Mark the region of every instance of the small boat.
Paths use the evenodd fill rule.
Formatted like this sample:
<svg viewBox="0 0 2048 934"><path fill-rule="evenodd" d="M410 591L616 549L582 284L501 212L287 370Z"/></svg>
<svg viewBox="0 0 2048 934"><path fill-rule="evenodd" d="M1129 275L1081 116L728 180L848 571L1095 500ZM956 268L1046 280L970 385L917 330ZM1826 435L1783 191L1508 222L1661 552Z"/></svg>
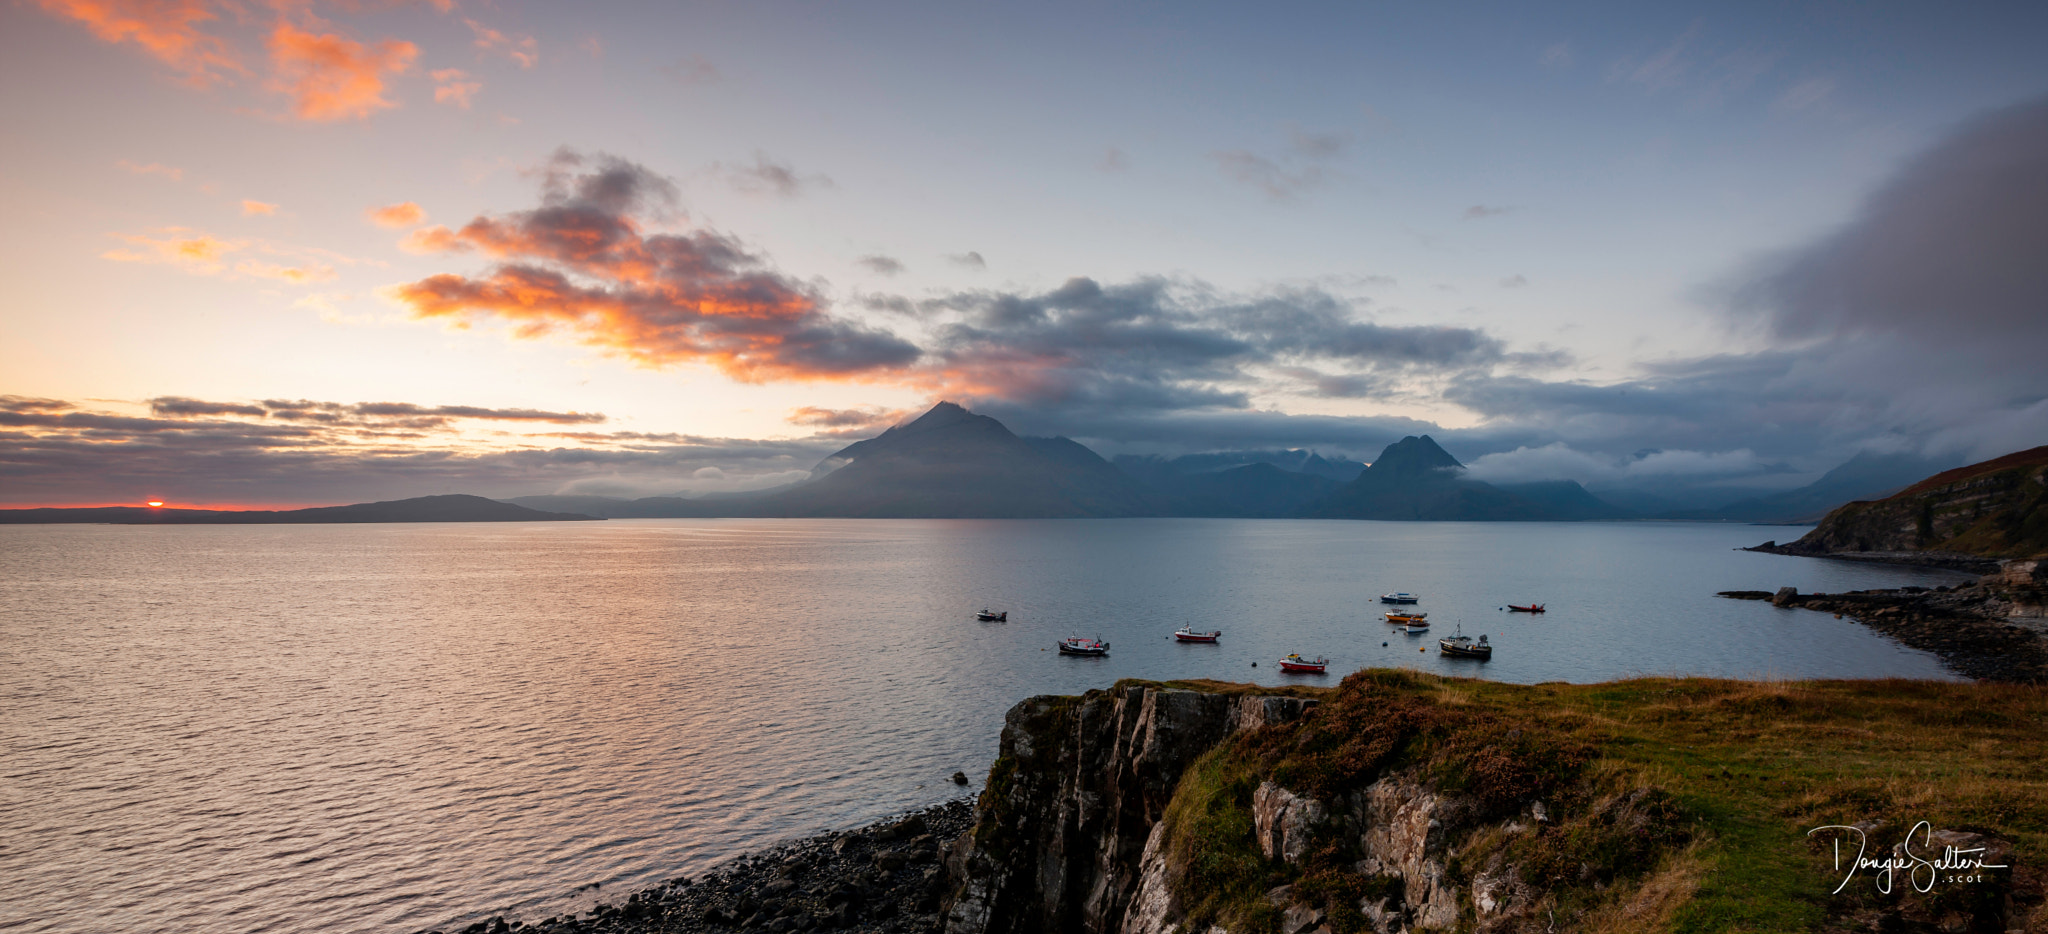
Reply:
<svg viewBox="0 0 2048 934"><path fill-rule="evenodd" d="M1173 634L1177 641L1188 643L1217 643L1221 634L1220 630L1201 632L1194 631L1188 626L1184 626Z"/></svg>
<svg viewBox="0 0 2048 934"><path fill-rule="evenodd" d="M1545 605L1541 604L1521 605L1514 605L1510 604L1506 608L1511 611L1529 613L1545 613Z"/></svg>
<svg viewBox="0 0 2048 934"><path fill-rule="evenodd" d="M1429 624L1426 620L1416 619L1405 624L1404 631L1410 634L1425 632L1429 629Z"/></svg>
<svg viewBox="0 0 2048 934"><path fill-rule="evenodd" d="M1283 672L1311 673L1321 674L1325 672L1328 664L1327 658L1319 657L1312 659L1305 658L1295 652L1278 660L1278 664Z"/></svg>
<svg viewBox="0 0 2048 934"><path fill-rule="evenodd" d="M1427 613L1418 611L1390 611L1384 614L1388 623L1396 625L1405 625L1410 623L1426 620Z"/></svg>
<svg viewBox="0 0 2048 934"><path fill-rule="evenodd" d="M1418 596L1403 592L1383 594L1380 599L1382 603L1391 604L1417 604L1419 600Z"/></svg>
<svg viewBox="0 0 2048 934"><path fill-rule="evenodd" d="M1007 611L998 612L983 608L977 615L978 621L988 621L1007 622Z"/></svg>
<svg viewBox="0 0 2048 934"><path fill-rule="evenodd" d="M1110 647L1109 643L1096 639L1076 637L1058 641L1059 654L1083 656L1106 656Z"/></svg>
<svg viewBox="0 0 2048 934"><path fill-rule="evenodd" d="M1440 653L1447 656L1490 659L1492 647L1487 640L1487 636L1482 634L1476 642L1469 637L1462 636L1461 627L1459 633L1451 637L1439 639Z"/></svg>

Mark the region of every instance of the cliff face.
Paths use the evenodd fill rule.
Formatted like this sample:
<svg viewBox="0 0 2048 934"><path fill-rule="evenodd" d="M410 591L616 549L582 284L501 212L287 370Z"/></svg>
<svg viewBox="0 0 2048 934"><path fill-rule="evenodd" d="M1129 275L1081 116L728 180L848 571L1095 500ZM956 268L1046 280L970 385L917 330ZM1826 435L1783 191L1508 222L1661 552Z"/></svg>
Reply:
<svg viewBox="0 0 2048 934"><path fill-rule="evenodd" d="M942 922L950 934L1077 932L1100 934L1334 934L1448 931L1867 929L1924 932L2047 930L2039 874L2005 858L2048 836L2048 821L1999 803L2048 795L2048 778L1987 780L2048 753L2034 717L2048 714L2048 698L1998 686L1845 682L1797 685L1662 679L1587 686L1514 686L1368 669L1334 687L1263 696L1250 686L1125 684L1079 697L1033 697L1010 711L972 830L947 847ZM2008 866L1932 890L1832 890L1840 880L1808 830L1825 825L1866 836L1873 852L1979 847ZM1852 765L1831 776L1830 764L1854 761L1849 745L1897 750L1886 761L1892 784L1873 784ZM1981 789L1951 776L1951 748L1998 749ZM1945 797L1890 798L1924 775ZM1971 831L1932 830L1924 841L1908 830L1927 815ZM1984 831L2006 822L2011 839Z"/></svg>
<svg viewBox="0 0 2048 934"><path fill-rule="evenodd" d="M1315 703L1294 697L1238 695L1129 686L1079 697L1040 696L1023 701L1008 713L1001 736L1000 757L992 768L973 832L955 842L947 867L958 886L943 910L949 932L1089 931L1104 934L1121 931L1148 865L1158 869L1156 832L1185 767L1233 732L1297 719ZM1158 899L1156 878L1147 899Z"/></svg>
<svg viewBox="0 0 2048 934"><path fill-rule="evenodd" d="M1774 550L1807 555L1938 552L1996 558L2048 557L2048 447L2041 447L1938 474L1881 501L1849 503L1828 514L1814 530L1797 541Z"/></svg>

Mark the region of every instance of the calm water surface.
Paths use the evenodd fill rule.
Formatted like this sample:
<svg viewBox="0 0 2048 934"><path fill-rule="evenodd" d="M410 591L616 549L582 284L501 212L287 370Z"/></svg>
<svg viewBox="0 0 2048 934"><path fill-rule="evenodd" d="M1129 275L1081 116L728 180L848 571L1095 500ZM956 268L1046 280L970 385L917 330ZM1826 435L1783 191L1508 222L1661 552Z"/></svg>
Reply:
<svg viewBox="0 0 2048 934"><path fill-rule="evenodd" d="M571 890L598 881L606 894L691 872L780 839L854 825L952 796L955 769L979 778L993 757L1002 711L1028 694L1081 692L1123 677L1207 677L1278 684L1273 658L1291 651L1330 656L1333 674L1383 664L1517 682L1601 680L1636 675L1952 678L1935 659L1827 615L1714 598L1723 589L1830 590L1954 582L1960 575L1734 552L1785 530L1723 525L1319 522L1219 520L948 521L639 520L600 523L247 527L0 526L0 931L404 931L461 925L491 912L534 919L591 903ZM1375 596L1390 589L1417 592L1438 629L1490 634L1497 657L1486 663L1439 658L1430 640L1389 632ZM1050 646L1073 633L1111 640L1108 659L1059 658ZM1166 635L1185 621L1226 632L1222 646L1175 645ZM1508 601L1550 604L1541 618L1502 613ZM981 605L1009 609L1009 624L974 623Z"/></svg>

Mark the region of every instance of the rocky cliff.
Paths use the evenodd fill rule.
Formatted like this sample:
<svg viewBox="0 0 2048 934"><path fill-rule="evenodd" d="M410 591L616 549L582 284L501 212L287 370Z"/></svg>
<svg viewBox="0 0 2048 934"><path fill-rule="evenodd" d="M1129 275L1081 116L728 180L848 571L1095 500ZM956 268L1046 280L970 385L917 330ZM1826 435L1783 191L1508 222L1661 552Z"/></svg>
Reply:
<svg viewBox="0 0 2048 934"><path fill-rule="evenodd" d="M1937 474L1882 500L1849 503L1828 514L1813 531L1789 545L1759 548L1781 553L1820 556L1865 556L1878 555L1998 558L2048 557L2048 445Z"/></svg>
<svg viewBox="0 0 2048 934"><path fill-rule="evenodd" d="M1992 732L2027 747L1986 768L2014 766L2044 751L2034 721L2048 712L2048 700L2003 686L1937 685L1915 688L1656 680L1605 685L1520 687L1374 670L1348 676L1338 688L1267 694L1247 685L1126 683L1079 697L1034 697L1011 710L973 828L947 848L943 928L947 932L1089 932L1093 934L1344 934L1363 931L1784 930L2012 931L2043 928L2040 870L2003 868L1927 892L1841 890L1807 827L1851 824L1876 847L1912 847L1905 807L1929 811L1938 841L2013 858L2048 837L2048 812L2003 810L1987 801L2048 800L2048 776L1899 802L1891 795L1955 766L1952 757L1902 752L1886 761L1884 785L1835 776L1833 720L1861 723L1854 743L1911 750L1920 725L1888 726L1904 705L1940 717L1951 703L2019 704ZM1985 722L1944 723L1939 736L1981 751Z"/></svg>

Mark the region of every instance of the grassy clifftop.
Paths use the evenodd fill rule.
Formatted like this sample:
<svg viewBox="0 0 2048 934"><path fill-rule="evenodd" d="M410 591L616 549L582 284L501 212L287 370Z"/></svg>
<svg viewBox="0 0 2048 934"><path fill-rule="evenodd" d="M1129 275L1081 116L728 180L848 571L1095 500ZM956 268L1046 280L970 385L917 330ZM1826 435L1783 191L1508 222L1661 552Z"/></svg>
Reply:
<svg viewBox="0 0 2048 934"><path fill-rule="evenodd" d="M1404 926L1486 930L1743 931L2006 929L2044 930L2041 857L2048 852L2048 692L2037 687L1904 681L1742 682L1699 679L1645 679L1590 685L1513 685L1371 669L1317 694L1322 703L1308 718L1239 733L1187 768L1166 814L1171 886L1191 931L1219 923L1235 934L1289 928L1312 912L1337 932ZM2008 874L1984 882L1936 884L1928 895L1914 893L1901 869L1890 896L1877 891L1872 869L1846 883L1832 866L1834 834L1807 835L1823 825L1863 825L1875 857L1921 822L2011 843ZM1270 848L1274 786L1327 806L1297 858L1277 859ZM1413 841L1392 840L1405 820L1417 827ZM1224 686L1192 681L1165 686L1210 690Z"/></svg>
<svg viewBox="0 0 2048 934"><path fill-rule="evenodd" d="M2048 557L2048 445L1938 474L1881 501L1848 503L1832 512L1809 534L1780 550L1801 554L1936 551L2000 558Z"/></svg>

